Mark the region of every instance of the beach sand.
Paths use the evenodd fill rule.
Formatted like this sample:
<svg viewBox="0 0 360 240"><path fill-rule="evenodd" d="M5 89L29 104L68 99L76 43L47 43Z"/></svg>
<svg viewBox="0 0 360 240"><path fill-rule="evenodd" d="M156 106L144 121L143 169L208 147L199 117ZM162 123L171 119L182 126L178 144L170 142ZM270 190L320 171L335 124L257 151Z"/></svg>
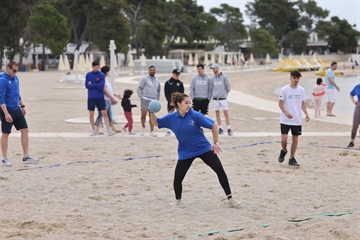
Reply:
<svg viewBox="0 0 360 240"><path fill-rule="evenodd" d="M271 102L268 111L260 110L245 99L233 95L234 101L229 103L234 136L220 135L220 144L223 149L220 158L227 173L235 200L242 202L238 209L229 208L223 200L225 196L214 172L199 159L195 160L183 183L183 197L181 206L175 205L172 183L177 156L177 142L174 136L165 139L166 129L156 130L158 138L151 138L147 132L144 137L121 134L90 137L90 125L86 123L88 114L86 107L87 92L83 85L59 81L64 74L55 71L18 73L30 131L30 153L41 159L38 165L25 166L21 162L22 152L18 133L11 134L9 142L9 157L13 164L11 168L2 166L0 174L0 239L202 239L231 239L359 239L360 219L359 185L360 181L360 149L345 149L350 137L351 121L337 122L326 117L303 124L303 134L300 138L296 158L302 167L294 168L287 166L287 160L281 164L276 161L280 150L279 110L277 111L277 96L273 89L289 83L289 73L278 73L259 68L233 71L222 69L230 78L233 90ZM134 76L132 81L126 72L119 75L115 84L115 92L121 94L126 87L135 90L131 102L140 105L136 93L136 85L141 76ZM123 127L121 105L117 104L114 108L119 130ZM134 132L140 131L139 109L135 108L133 112L135 121ZM312 81L317 77L313 72L304 72L301 81ZM181 79L188 85L195 72L195 67L191 74L181 74ZM162 89L161 103L163 107L158 116L166 114L165 100ZM163 83L171 76L158 74L158 78ZM210 106L210 118L216 117ZM314 115L313 109L308 109L311 119ZM211 142L210 130L204 130ZM69 124L68 119L78 119ZM357 139L356 146L360 145Z"/></svg>

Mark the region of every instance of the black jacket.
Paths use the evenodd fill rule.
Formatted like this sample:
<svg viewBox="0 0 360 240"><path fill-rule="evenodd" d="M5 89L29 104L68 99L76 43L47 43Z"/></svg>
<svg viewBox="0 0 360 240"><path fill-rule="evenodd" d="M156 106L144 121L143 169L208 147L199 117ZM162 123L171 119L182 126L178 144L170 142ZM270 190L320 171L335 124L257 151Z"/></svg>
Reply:
<svg viewBox="0 0 360 240"><path fill-rule="evenodd" d="M123 108L124 112L131 112L132 108L132 107L136 107L136 105L132 104L131 103L130 99L128 98L122 98L121 104Z"/></svg>
<svg viewBox="0 0 360 240"><path fill-rule="evenodd" d="M170 78L165 84L164 89L165 96L168 102L172 101L171 100L171 97L172 93L177 92L184 93L184 86L182 81L173 79L174 78Z"/></svg>

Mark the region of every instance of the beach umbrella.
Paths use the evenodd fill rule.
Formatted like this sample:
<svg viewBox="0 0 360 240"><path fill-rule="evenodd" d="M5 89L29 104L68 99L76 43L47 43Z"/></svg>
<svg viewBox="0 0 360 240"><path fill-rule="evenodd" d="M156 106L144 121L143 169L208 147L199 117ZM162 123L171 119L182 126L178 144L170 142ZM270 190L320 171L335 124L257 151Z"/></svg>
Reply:
<svg viewBox="0 0 360 240"><path fill-rule="evenodd" d="M254 60L253 54L251 52L250 57L250 61L249 59L250 64L254 64L255 61Z"/></svg>
<svg viewBox="0 0 360 240"><path fill-rule="evenodd" d="M90 66L94 60L93 54L91 52L89 55L89 60Z"/></svg>
<svg viewBox="0 0 360 240"><path fill-rule="evenodd" d="M128 62L128 67L134 67L134 62L132 54L130 54Z"/></svg>
<svg viewBox="0 0 360 240"><path fill-rule="evenodd" d="M235 65L239 64L238 63L237 55L235 53L234 56L233 60Z"/></svg>
<svg viewBox="0 0 360 240"><path fill-rule="evenodd" d="M206 66L208 63L208 55L209 54L205 53L204 60L204 65Z"/></svg>
<svg viewBox="0 0 360 240"><path fill-rule="evenodd" d="M219 53L218 60L218 64L221 65L223 64L222 53Z"/></svg>
<svg viewBox="0 0 360 240"><path fill-rule="evenodd" d="M302 52L301 56L302 60L304 58L304 54Z"/></svg>
<svg viewBox="0 0 360 240"><path fill-rule="evenodd" d="M190 66L194 65L193 58L192 59L192 55L190 52L188 60L188 65Z"/></svg>
<svg viewBox="0 0 360 240"><path fill-rule="evenodd" d="M84 72L88 71L87 70L87 68L84 55L82 53L79 58L79 65L78 67L79 71Z"/></svg>
<svg viewBox="0 0 360 240"><path fill-rule="evenodd" d="M215 58L214 53L212 53L210 61L210 64L214 64L215 62Z"/></svg>
<svg viewBox="0 0 360 240"><path fill-rule="evenodd" d="M292 53L290 53L288 58L290 59L288 60L292 60Z"/></svg>
<svg viewBox="0 0 360 240"><path fill-rule="evenodd" d="M105 59L104 55L101 55L100 64L101 67L106 65Z"/></svg>
<svg viewBox="0 0 360 240"><path fill-rule="evenodd" d="M86 67L88 71L92 71L92 61L91 63L90 58L88 54L87 53L84 57L85 59Z"/></svg>
<svg viewBox="0 0 360 240"><path fill-rule="evenodd" d="M269 53L266 54L266 58L265 62L268 64L270 64L271 60L270 59Z"/></svg>
<svg viewBox="0 0 360 240"><path fill-rule="evenodd" d="M280 52L279 55L278 62L280 62L284 59L282 59L282 54Z"/></svg>
<svg viewBox="0 0 360 240"><path fill-rule="evenodd" d="M226 62L228 65L232 65L232 61L231 54L229 54L228 53Z"/></svg>
<svg viewBox="0 0 360 240"><path fill-rule="evenodd" d="M68 58L66 54L65 53L64 62L64 67L65 71L70 71L70 66Z"/></svg>
<svg viewBox="0 0 360 240"><path fill-rule="evenodd" d="M63 58L62 53L59 58L58 69L60 71L64 71L65 69Z"/></svg>
<svg viewBox="0 0 360 240"><path fill-rule="evenodd" d="M195 53L194 62L194 64L196 67L199 63L198 55L199 54Z"/></svg>
<svg viewBox="0 0 360 240"><path fill-rule="evenodd" d="M114 54L114 69L118 69L119 68L117 56L118 55Z"/></svg>
<svg viewBox="0 0 360 240"><path fill-rule="evenodd" d="M241 61L245 63L245 61L244 54L242 52L240 57Z"/></svg>
<svg viewBox="0 0 360 240"><path fill-rule="evenodd" d="M144 54L142 54L141 59L141 67L145 67L146 65L146 58Z"/></svg>

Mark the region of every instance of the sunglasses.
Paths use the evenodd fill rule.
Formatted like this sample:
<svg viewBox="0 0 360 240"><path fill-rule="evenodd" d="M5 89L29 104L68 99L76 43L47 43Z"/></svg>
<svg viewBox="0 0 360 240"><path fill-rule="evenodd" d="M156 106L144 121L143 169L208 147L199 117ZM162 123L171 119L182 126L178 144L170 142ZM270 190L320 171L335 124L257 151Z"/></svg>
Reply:
<svg viewBox="0 0 360 240"><path fill-rule="evenodd" d="M15 73L19 70L13 70L15 69L9 68Z"/></svg>

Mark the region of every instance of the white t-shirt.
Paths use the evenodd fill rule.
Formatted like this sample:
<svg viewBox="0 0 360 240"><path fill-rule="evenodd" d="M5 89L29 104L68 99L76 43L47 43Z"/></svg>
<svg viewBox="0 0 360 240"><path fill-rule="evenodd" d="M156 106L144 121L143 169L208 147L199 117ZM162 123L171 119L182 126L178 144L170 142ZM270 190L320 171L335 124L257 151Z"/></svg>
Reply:
<svg viewBox="0 0 360 240"><path fill-rule="evenodd" d="M300 126L302 123L301 114L302 108L302 102L306 100L306 94L304 88L298 85L295 89L289 86L291 85L287 85L282 88L280 92L279 99L283 101L283 104L287 112L293 116L293 118L291 119L287 118L285 114L281 111L280 119L280 123L288 125L296 126Z"/></svg>
<svg viewBox="0 0 360 240"><path fill-rule="evenodd" d="M114 94L112 87L110 83L106 78L105 80L105 85L107 88L107 90L112 97ZM104 94L104 99L108 101L112 100Z"/></svg>

